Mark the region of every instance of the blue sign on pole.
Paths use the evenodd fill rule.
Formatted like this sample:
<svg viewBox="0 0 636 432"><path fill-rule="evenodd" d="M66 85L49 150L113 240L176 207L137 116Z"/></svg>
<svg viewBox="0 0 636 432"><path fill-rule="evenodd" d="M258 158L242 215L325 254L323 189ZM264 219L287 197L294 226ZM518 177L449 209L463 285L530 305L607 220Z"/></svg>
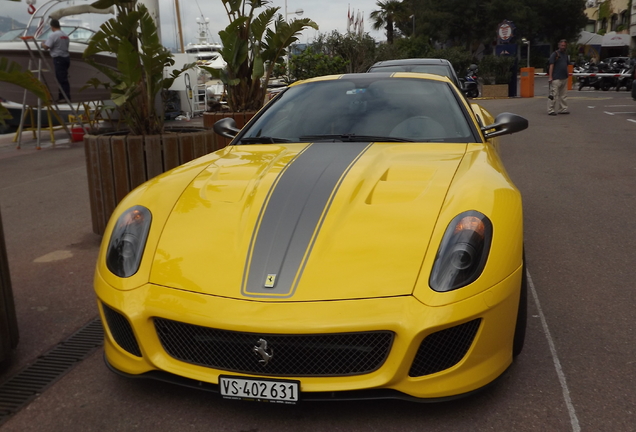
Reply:
<svg viewBox="0 0 636 432"><path fill-rule="evenodd" d="M498 45L511 43L512 40L515 35L515 30L516 28L513 22L508 20L504 20L503 22L498 25L497 34L497 43Z"/></svg>
<svg viewBox="0 0 636 432"><path fill-rule="evenodd" d="M495 47L495 56L503 56L515 58L515 62L511 69L511 78L508 87L510 97L515 97L517 92L517 71L518 67L517 54L517 44L512 42L515 36L516 27L512 21L505 20L498 25L497 34L497 44Z"/></svg>

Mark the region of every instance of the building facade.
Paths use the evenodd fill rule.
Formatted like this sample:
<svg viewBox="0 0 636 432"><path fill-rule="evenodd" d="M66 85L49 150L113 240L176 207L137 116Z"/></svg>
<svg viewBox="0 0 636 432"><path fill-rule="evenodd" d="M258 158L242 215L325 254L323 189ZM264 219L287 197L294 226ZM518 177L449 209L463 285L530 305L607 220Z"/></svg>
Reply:
<svg viewBox="0 0 636 432"><path fill-rule="evenodd" d="M585 13L588 18L588 24L584 30L604 36L604 44L608 44L603 51L616 55L636 56L636 1L632 0L587 0Z"/></svg>

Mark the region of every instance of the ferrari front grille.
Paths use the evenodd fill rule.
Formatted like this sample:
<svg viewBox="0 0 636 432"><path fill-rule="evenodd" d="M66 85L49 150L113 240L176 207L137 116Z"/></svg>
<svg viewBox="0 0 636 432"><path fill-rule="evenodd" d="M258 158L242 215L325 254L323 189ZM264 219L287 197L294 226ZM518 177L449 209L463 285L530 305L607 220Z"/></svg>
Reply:
<svg viewBox="0 0 636 432"><path fill-rule="evenodd" d="M123 349L133 355L140 357L142 356L139 346L134 334L131 326L126 317L102 303L102 308L106 319L106 323L115 342Z"/></svg>
<svg viewBox="0 0 636 432"><path fill-rule="evenodd" d="M184 362L227 371L260 375L291 376L339 376L365 374L380 368L388 356L394 337L391 331L379 331L327 334L303 334L297 335L235 332L204 327L158 318L154 318L155 327L163 348L172 357Z"/></svg>
<svg viewBox="0 0 636 432"><path fill-rule="evenodd" d="M409 376L414 377L418 377L433 374L447 369L459 363L468 351L480 326L481 319L476 319L460 325L442 330L428 336L422 341L409 372Z"/></svg>

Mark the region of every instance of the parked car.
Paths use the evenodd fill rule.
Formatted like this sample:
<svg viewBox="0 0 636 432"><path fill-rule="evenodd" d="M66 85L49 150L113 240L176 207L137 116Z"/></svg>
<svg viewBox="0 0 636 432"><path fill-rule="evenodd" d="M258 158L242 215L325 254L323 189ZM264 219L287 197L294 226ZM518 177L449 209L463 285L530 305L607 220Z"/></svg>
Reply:
<svg viewBox="0 0 636 432"><path fill-rule="evenodd" d="M412 58L410 59L403 59L383 61L378 62L371 66L367 72L403 72L430 73L448 77L465 95L470 95L479 94L477 82L469 82L459 78L451 63L447 60L443 59L425 58Z"/></svg>
<svg viewBox="0 0 636 432"><path fill-rule="evenodd" d="M520 193L507 175L497 151L497 137L526 129L527 119L505 112L494 118L477 104L470 104L447 77L418 73L369 73L321 77L294 83L277 95L240 131L230 117L214 125L215 132L233 139L229 146L155 178L130 193L116 209L103 237L94 282L105 333L105 359L111 369L127 376L148 377L218 392L225 398L283 403L313 400L384 398L442 400L470 393L491 383L509 367L524 345L527 294L523 244L523 213Z"/></svg>

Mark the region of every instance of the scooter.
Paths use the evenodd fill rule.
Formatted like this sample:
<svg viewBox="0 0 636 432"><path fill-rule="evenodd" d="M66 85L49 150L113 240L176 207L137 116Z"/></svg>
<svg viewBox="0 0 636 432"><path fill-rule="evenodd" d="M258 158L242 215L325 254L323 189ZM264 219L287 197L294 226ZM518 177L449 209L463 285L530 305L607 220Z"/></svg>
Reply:
<svg viewBox="0 0 636 432"><path fill-rule="evenodd" d="M587 87L591 87L597 90L601 88L601 79L596 76L588 76L584 77L579 77L579 82L578 91L582 90L582 88ZM595 73L600 72L598 66L593 64L588 63L584 66L580 72Z"/></svg>
<svg viewBox="0 0 636 432"><path fill-rule="evenodd" d="M620 71L621 75L630 75L617 78L616 88L616 92L620 90L620 88L625 87L626 91L630 91L632 89L633 81L632 77L634 73L634 66L624 68Z"/></svg>
<svg viewBox="0 0 636 432"><path fill-rule="evenodd" d="M467 90L466 95L471 98L479 97L478 80L477 71L478 73L478 66L475 64L471 64L469 68L467 69L467 73L464 79L466 86Z"/></svg>

